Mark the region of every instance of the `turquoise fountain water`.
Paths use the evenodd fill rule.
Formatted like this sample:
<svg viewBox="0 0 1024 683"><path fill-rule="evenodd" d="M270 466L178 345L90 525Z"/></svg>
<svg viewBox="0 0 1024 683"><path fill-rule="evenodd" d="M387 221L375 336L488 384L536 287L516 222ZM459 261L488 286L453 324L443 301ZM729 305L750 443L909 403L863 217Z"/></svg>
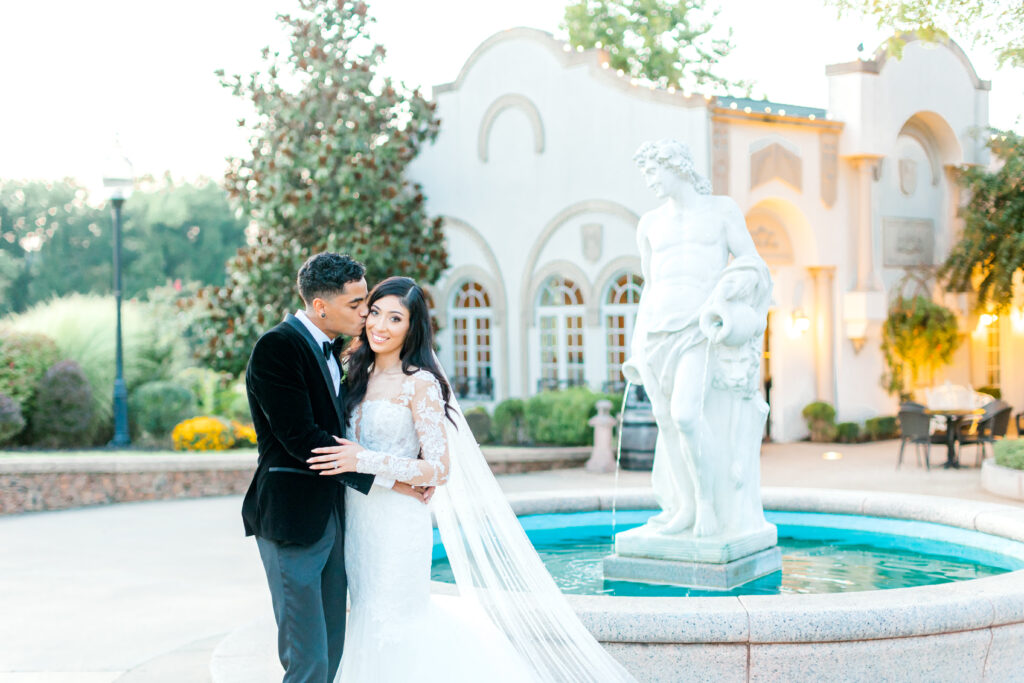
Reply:
<svg viewBox="0 0 1024 683"><path fill-rule="evenodd" d="M778 526L783 559L782 571L723 593L645 583L603 580L601 559L612 550L612 513L605 511L522 516L520 520L559 586L568 594L635 596L711 596L849 592L922 586L992 576L1024 568L1024 543L933 523L851 515L767 511L767 518ZM654 510L623 510L616 514L619 531L643 524ZM453 581L441 544L436 543L432 578L437 581Z"/></svg>

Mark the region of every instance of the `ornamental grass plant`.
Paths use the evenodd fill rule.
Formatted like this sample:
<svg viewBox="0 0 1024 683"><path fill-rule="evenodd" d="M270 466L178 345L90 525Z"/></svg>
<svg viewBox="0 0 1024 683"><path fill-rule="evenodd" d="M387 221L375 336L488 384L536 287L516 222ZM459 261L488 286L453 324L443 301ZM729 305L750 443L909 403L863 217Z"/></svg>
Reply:
<svg viewBox="0 0 1024 683"><path fill-rule="evenodd" d="M44 334L54 339L60 358L73 360L80 365L91 386L98 439L102 441L111 428L113 417L113 399L112 392L115 370L115 353L116 307L113 297L90 294L74 294L41 303L22 313L4 319L1 325L17 331ZM123 302L122 311L124 375L129 394L142 383L169 378L185 364L185 346L178 341L178 332L173 317L158 316L147 303L131 300Z"/></svg>

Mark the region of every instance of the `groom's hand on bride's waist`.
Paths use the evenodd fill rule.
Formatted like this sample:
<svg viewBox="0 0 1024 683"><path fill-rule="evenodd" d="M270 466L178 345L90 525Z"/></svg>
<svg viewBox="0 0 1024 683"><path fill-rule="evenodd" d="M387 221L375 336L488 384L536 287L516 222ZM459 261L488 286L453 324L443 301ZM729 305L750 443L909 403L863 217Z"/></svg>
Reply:
<svg viewBox="0 0 1024 683"><path fill-rule="evenodd" d="M347 439L334 436L337 445L312 449L312 453L317 454L306 460L312 470L319 470L321 475L335 475L350 472L356 472L358 455L365 450L362 446Z"/></svg>

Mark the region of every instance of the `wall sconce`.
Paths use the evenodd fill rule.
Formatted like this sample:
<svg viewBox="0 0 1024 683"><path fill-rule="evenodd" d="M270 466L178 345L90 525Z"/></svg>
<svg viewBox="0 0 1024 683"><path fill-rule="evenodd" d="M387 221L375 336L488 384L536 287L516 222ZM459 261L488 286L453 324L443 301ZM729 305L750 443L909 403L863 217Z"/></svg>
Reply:
<svg viewBox="0 0 1024 683"><path fill-rule="evenodd" d="M845 322L846 335L851 343L855 353L859 353L866 343L868 322L866 319L847 319Z"/></svg>
<svg viewBox="0 0 1024 683"><path fill-rule="evenodd" d="M801 336L810 329L810 320L804 312L802 308L798 308L791 313L790 328L790 336L794 338Z"/></svg>
<svg viewBox="0 0 1024 683"><path fill-rule="evenodd" d="M979 315L977 325L973 332L974 337L982 337L988 334L988 328L997 323L999 316L995 313L983 313Z"/></svg>

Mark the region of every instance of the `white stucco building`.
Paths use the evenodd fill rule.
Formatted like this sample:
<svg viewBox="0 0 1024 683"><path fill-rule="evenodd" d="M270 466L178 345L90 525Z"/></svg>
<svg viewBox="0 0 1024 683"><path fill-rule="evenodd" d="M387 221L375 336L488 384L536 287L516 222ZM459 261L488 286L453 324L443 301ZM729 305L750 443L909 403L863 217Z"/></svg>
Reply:
<svg viewBox="0 0 1024 683"><path fill-rule="evenodd" d="M618 380L641 284L635 229L638 217L657 203L630 159L642 141L671 137L686 142L717 193L732 196L747 216L748 226L775 279L775 301L766 338L765 377L769 381L770 433L778 441L805 436L801 408L816 398L834 403L842 421L895 413L895 401L881 389L880 327L891 295L936 291L932 266L943 261L959 228L955 212L960 198L950 174L953 165L988 163L982 135L988 124L988 82L980 80L964 53L954 44L935 46L911 40L899 61L883 56L826 67L831 99L827 110L731 98L714 98L637 86L607 67L601 50L578 52L540 30L517 28L492 36L474 51L454 82L434 88L442 125L437 142L421 153L411 168L411 177L424 186L431 214L443 216L451 267L431 291L439 321L442 360L456 378L461 393L485 402L532 394L542 387L586 383L596 389ZM1024 389L1008 383L1010 322L1000 321L969 336L947 376L963 383L1003 385L1004 399L1024 406ZM960 315L962 328L973 331L978 319L961 296L944 298Z"/></svg>

